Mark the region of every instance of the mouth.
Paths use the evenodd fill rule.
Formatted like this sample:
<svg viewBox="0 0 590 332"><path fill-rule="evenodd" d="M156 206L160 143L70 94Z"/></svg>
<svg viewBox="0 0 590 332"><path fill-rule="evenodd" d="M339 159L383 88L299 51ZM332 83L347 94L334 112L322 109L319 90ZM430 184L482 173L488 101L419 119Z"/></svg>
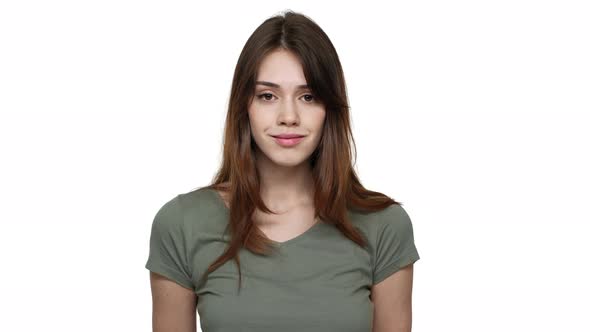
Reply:
<svg viewBox="0 0 590 332"><path fill-rule="evenodd" d="M284 147L289 147L294 146L301 142L305 137L306 136L296 135L284 135L274 136L270 135L274 138L275 142Z"/></svg>
<svg viewBox="0 0 590 332"><path fill-rule="evenodd" d="M273 137L282 139L286 139L297 138L304 137L304 135L296 134L281 134L279 135L270 135Z"/></svg>

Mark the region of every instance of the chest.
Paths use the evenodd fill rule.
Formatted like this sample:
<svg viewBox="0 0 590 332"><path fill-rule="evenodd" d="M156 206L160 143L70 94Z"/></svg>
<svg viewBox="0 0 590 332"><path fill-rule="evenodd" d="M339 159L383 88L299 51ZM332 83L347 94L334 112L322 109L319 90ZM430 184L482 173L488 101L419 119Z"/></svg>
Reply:
<svg viewBox="0 0 590 332"><path fill-rule="evenodd" d="M255 212L253 218L257 226L267 237L276 242L280 243L292 240L302 235L308 231L317 223L318 219L315 218L315 210L311 207L302 207L280 214L276 215L265 213Z"/></svg>
<svg viewBox="0 0 590 332"><path fill-rule="evenodd" d="M238 292L238 270L234 261L228 261L210 274L206 282L196 290L199 299L197 308L203 332L244 331L336 331L363 332L370 331L373 317L373 304L370 299L370 291L372 276L370 256L365 250L346 238L334 226L318 223L311 231L286 243L273 256L258 256L246 250L239 251L242 276L242 289ZM222 250L224 243L220 242L201 248L193 267L196 273ZM202 256L210 252L210 257Z"/></svg>

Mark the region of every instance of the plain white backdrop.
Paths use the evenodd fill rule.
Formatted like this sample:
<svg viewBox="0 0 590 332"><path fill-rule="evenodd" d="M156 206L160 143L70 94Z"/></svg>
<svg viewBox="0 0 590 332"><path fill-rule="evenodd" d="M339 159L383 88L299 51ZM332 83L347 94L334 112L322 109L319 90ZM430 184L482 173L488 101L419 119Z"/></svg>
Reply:
<svg viewBox="0 0 590 332"><path fill-rule="evenodd" d="M222 131L234 67L247 37L267 18L287 8L308 15L325 30L338 51L347 82L357 149L357 169L364 185L401 201L412 219L416 244L421 256L414 271L413 331L590 331L586 315L590 309L589 227L590 57L590 11L586 1L422 1L386 2L254 1L248 2L146 1L4 1L0 3L0 177L1 221L0 244L2 331L151 331L151 300L148 269L143 268L148 256L150 227L157 209L171 197L209 183L220 161Z"/></svg>

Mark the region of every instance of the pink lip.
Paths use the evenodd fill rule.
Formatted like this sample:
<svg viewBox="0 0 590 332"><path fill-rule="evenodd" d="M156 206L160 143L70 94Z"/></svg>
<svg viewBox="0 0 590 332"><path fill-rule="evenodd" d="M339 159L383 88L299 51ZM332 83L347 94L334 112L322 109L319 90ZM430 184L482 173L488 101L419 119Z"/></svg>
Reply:
<svg viewBox="0 0 590 332"><path fill-rule="evenodd" d="M301 141L303 140L304 136L300 136L291 138L282 138L278 136L273 136L276 142L282 146L289 147L296 145Z"/></svg>
<svg viewBox="0 0 590 332"><path fill-rule="evenodd" d="M278 135L272 135L273 137L286 138L292 138L301 137L305 135L295 134L280 134Z"/></svg>

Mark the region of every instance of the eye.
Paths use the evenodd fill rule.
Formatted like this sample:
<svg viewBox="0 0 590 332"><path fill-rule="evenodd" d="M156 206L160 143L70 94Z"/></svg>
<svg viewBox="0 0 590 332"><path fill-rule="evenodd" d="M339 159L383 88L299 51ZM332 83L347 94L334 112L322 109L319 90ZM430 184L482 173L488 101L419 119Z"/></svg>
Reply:
<svg viewBox="0 0 590 332"><path fill-rule="evenodd" d="M274 96L272 93L265 92L267 93L262 93L257 95L257 98L264 101L271 101ZM315 96L312 94L305 94L303 97L306 102L314 102Z"/></svg>
<svg viewBox="0 0 590 332"><path fill-rule="evenodd" d="M312 102L315 98L315 96L311 94L308 94L304 95L304 99L309 102ZM306 98L305 97L311 97L311 100Z"/></svg>
<svg viewBox="0 0 590 332"><path fill-rule="evenodd" d="M272 98L273 96L273 94L269 93L263 93L258 95L257 94L258 99L263 99L265 101L271 101L265 97L269 97Z"/></svg>

